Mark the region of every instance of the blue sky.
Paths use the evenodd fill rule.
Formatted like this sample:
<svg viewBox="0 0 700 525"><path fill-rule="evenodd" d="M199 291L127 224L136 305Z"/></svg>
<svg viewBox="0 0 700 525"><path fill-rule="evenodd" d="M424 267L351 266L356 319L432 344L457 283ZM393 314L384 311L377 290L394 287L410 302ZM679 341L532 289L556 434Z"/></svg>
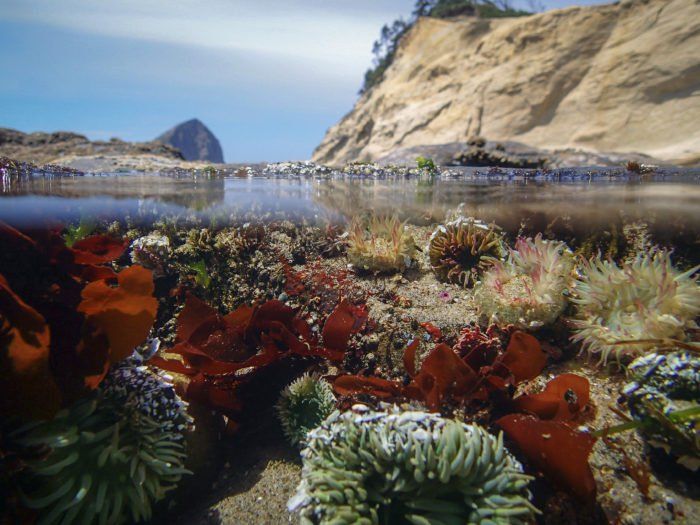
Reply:
<svg viewBox="0 0 700 525"><path fill-rule="evenodd" d="M4 73L0 87L0 126L29 131L69 130L85 134L92 139L150 140L173 125L193 117L201 119L220 139L227 162L307 159L326 131L353 107L364 72L371 63L371 46L383 24L410 13L414 0L33 0L0 0L0 70ZM606 2L599 0L546 0L540 3L548 8Z"/></svg>

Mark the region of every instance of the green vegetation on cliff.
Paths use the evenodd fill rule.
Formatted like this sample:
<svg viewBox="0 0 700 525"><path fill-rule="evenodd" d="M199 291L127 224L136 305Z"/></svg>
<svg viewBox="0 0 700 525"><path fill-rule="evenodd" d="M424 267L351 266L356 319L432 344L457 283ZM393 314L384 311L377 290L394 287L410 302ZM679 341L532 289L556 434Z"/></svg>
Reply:
<svg viewBox="0 0 700 525"><path fill-rule="evenodd" d="M530 12L514 9L511 5L510 0L416 0L413 11L409 20L397 19L391 25L386 24L382 27L379 39L373 43L374 65L366 71L363 84L360 93L365 93L382 80L385 72L392 64L401 39L415 23L419 17L448 18L459 16L474 16L484 18L492 18L522 16L531 14Z"/></svg>

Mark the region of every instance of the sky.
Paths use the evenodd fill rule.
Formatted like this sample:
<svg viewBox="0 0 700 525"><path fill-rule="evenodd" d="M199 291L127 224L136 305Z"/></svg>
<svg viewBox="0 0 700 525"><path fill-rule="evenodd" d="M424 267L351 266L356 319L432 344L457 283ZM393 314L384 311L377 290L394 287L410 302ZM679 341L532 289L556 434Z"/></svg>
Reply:
<svg viewBox="0 0 700 525"><path fill-rule="evenodd" d="M94 141L117 137L130 141L149 141L177 123L196 117L203 121L220 140L227 162L298 160L308 159L325 134L355 103L365 70L372 64L371 47L383 24L409 15L415 0L0 0L0 125L27 132L66 130L84 134ZM605 2L601 0L545 0L538 3L546 9ZM526 0L518 0L516 6L527 7Z"/></svg>

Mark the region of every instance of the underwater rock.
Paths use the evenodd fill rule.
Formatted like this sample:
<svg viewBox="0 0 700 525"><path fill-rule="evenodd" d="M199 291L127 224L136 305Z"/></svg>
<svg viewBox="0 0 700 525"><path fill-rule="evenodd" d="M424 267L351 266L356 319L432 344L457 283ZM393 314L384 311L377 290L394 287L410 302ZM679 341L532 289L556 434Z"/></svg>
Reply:
<svg viewBox="0 0 700 525"><path fill-rule="evenodd" d="M400 272L412 265L416 250L414 239L405 227L405 223L399 221L397 217L385 218L373 217L366 223L359 219L354 219L349 227L347 240L348 242L347 255L349 263L358 270L380 273L389 273Z"/></svg>
<svg viewBox="0 0 700 525"><path fill-rule="evenodd" d="M594 355L600 355L600 363L606 363L611 355L618 363L626 356L637 356L660 347L674 346L677 341L683 342L686 338L686 330L698 328L694 320L700 313L700 289L695 276L699 266L683 272L673 266L669 252L659 250L651 253L641 254L629 262L625 262L620 266L610 260L592 259L584 263L581 276L574 284L574 296L571 301L577 305L578 313L573 322L574 332L571 338L573 342L581 342L583 349Z"/></svg>
<svg viewBox="0 0 700 525"><path fill-rule="evenodd" d="M475 283L475 273L490 259L498 259L504 255L505 249L501 233L495 225L488 225L477 219L470 217L457 217L456 219L438 227L433 233L430 238L428 249L431 267L440 280L460 284L465 286Z"/></svg>
<svg viewBox="0 0 700 525"><path fill-rule="evenodd" d="M20 482L26 495L25 506L38 511L41 522L118 524L130 519L137 523L151 518L152 504L162 499L168 491L176 487L182 475L190 472L184 468L185 452L185 432L190 422L185 405L176 394L172 385L143 366L134 366L134 362L128 360L108 374L95 395L77 402L50 421L29 425L15 432L15 437L22 448L48 450L48 455L28 462Z"/></svg>
<svg viewBox="0 0 700 525"><path fill-rule="evenodd" d="M512 324L521 329L530 329L552 324L562 313L568 302L566 293L572 281L575 267L573 254L563 242L543 240L541 234L532 239L518 239L514 249L510 250L506 262L495 261L482 277L475 287L474 299L481 315L490 322L505 326Z"/></svg>
<svg viewBox="0 0 700 525"><path fill-rule="evenodd" d="M697 412L695 418L681 419L677 414L681 411L700 411L700 357L690 352L681 351L665 354L654 353L638 358L631 363L627 370L630 381L624 388L628 406L633 417L642 423L640 430L650 444L678 458L679 463L692 470L697 470L700 466L700 431L697 420Z"/></svg>
<svg viewBox="0 0 700 525"><path fill-rule="evenodd" d="M286 387L282 393L276 407L278 416L282 425L285 435L292 444L296 446L303 442L308 432L323 422L334 410L336 400L331 385L320 377L306 373Z"/></svg>
<svg viewBox="0 0 700 525"><path fill-rule="evenodd" d="M175 251L178 255L183 255L193 257L201 257L208 252L212 252L212 246L214 243L214 236L207 227L202 229L196 228L188 231L186 240L184 244L178 247Z"/></svg>
<svg viewBox="0 0 700 525"><path fill-rule="evenodd" d="M397 406L376 412L363 405L355 405L352 411L341 413L336 411L319 427L309 433L307 447L302 451L303 463L302 479L296 495L288 503L290 511L300 511L302 524L372 524L405 522L420 525L431 523L522 523L538 511L531 505L527 486L532 477L523 474L521 466L504 447L501 435L497 438L478 426L447 419L435 414L416 411L401 411Z"/></svg>

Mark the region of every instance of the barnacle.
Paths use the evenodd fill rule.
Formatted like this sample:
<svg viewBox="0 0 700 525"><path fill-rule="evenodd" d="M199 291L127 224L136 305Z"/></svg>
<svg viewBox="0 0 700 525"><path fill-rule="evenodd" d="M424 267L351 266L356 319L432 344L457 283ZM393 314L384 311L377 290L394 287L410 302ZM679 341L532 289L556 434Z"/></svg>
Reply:
<svg viewBox="0 0 700 525"><path fill-rule="evenodd" d="M537 510L530 504L527 486L531 478L523 473L521 466L504 447L502 435L495 437L480 427L446 419L436 414L416 411L401 411L396 407L374 412L361 405L348 412L335 412L321 425L308 434L307 445L302 454L303 462L302 479L297 492L287 505L291 511L299 511L302 524L353 524L410 523L417 525L448 523L525 523Z"/></svg>
<svg viewBox="0 0 700 525"><path fill-rule="evenodd" d="M171 385L142 366L135 367L129 363L110 372L95 395L79 401L61 412L53 420L33 424L16 431L14 437L22 448L48 450L47 457L28 461L26 472L20 482L25 506L38 511L40 524L61 523L81 523L118 524L130 519L137 522L149 519L152 513L151 506L177 485L182 475L188 473L184 466L184 431L189 423L184 404L180 401Z"/></svg>
<svg viewBox="0 0 700 525"><path fill-rule="evenodd" d="M627 370L630 381L624 388L628 406L633 417L642 423L640 430L651 445L661 448L677 457L679 463L693 470L697 470L700 465L700 434L698 427L697 414L700 407L700 357L688 351L676 351L666 355L654 353L638 358L631 363ZM676 417L683 412L688 413L692 411L696 414L694 418L682 419Z"/></svg>
<svg viewBox="0 0 700 525"><path fill-rule="evenodd" d="M476 272L483 266L486 261L503 257L505 250L502 237L499 229L494 225L488 225L479 220L469 217L459 217L439 227L432 234L429 242L428 251L431 266L438 278L444 281L461 284L467 286L474 283Z"/></svg>
<svg viewBox="0 0 700 525"><path fill-rule="evenodd" d="M414 239L406 229L404 224L396 216L387 218L373 217L367 222L354 218L349 227L347 240L348 244L347 255L349 262L356 268L360 270L382 273L400 272L411 265L416 251Z"/></svg>
<svg viewBox="0 0 700 525"><path fill-rule="evenodd" d="M578 313L573 321L574 331L571 340L582 342L583 348L592 354L600 355L600 362L605 364L611 355L618 361L625 356L637 356L660 347L674 346L675 342L685 340L687 330L697 328L694 320L700 313L700 288L695 277L698 267L682 272L673 266L668 252L659 250L641 255L619 266L612 261L595 258L584 263L581 277L575 282L573 302L577 305Z"/></svg>
<svg viewBox="0 0 700 525"><path fill-rule="evenodd" d="M322 378L307 373L294 381L284 389L277 404L277 413L286 436L293 445L299 445L305 438L308 432L317 426L329 415L333 412L335 405L335 397L330 384Z"/></svg>
<svg viewBox="0 0 700 525"><path fill-rule="evenodd" d="M162 275L168 267L172 253L170 241L168 237L155 232L138 238L132 242L131 249L131 259L134 264L138 264L154 271L154 273Z"/></svg>
<svg viewBox="0 0 700 525"><path fill-rule="evenodd" d="M515 248L510 250L506 261L495 261L476 285L474 298L481 314L490 321L503 325L513 324L521 328L536 328L553 323L563 311L567 303L567 298L565 293L571 284L575 266L573 255L564 242L543 240L539 234L534 240L521 238L516 241Z"/></svg>

